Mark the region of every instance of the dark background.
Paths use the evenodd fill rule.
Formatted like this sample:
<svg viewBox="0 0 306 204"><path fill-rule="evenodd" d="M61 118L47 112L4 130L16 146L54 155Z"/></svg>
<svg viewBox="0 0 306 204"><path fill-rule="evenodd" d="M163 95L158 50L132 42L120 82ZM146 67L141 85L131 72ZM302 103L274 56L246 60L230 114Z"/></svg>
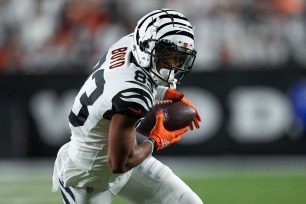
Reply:
<svg viewBox="0 0 306 204"><path fill-rule="evenodd" d="M166 150L159 152L159 155L278 155L305 155L306 151L305 116L305 106L297 105L297 100L305 100L306 83L304 77L306 71L287 68L273 71L224 71L206 72L188 75L181 88L189 87L189 90L195 89L210 92L220 105L222 117L220 123L208 139L205 139L205 129L209 127L210 117L205 115L209 107L205 107L205 95L203 102L195 101L195 105L205 110L201 114L203 121L197 135L198 141L191 144L182 142ZM68 114L74 98L76 93L88 75L75 75L63 74L27 75L15 74L11 75L0 76L0 107L1 117L0 136L1 140L0 149L0 157L22 158L27 157L50 157L55 155L61 145L69 140L70 134L68 127ZM235 138L229 130L228 125L233 119L233 114L237 119L246 116L232 111L229 102L230 94L243 87L248 92L252 93L253 89L260 87L259 93L272 89L281 94L282 98L276 98L277 103L283 101L289 111L287 115L282 114L271 120L270 119L275 113L269 109L271 105L264 94L260 100L254 101L255 107L245 114L252 114L256 120L251 120L249 124L255 128L267 128L263 132L258 130L258 138L254 135L251 140L242 140ZM275 122L286 120L285 128L281 129L276 135L267 133L273 126ZM249 135L237 130L237 134L244 136L248 139ZM272 124L261 124L260 120L265 120ZM282 113L282 107L277 111ZM190 92L186 92L187 98ZM184 139L188 140L188 134Z"/></svg>
<svg viewBox="0 0 306 204"><path fill-rule="evenodd" d="M180 143L157 154L164 155L202 155L257 155L305 155L306 93L306 11L305 0L228 0L222 1L208 0L204 1L168 0L145 1L139 0L73 0L26 0L20 1L0 0L0 154L0 158L22 158L55 157L59 147L69 140L70 132L67 119L76 93L94 66L112 44L123 36L133 32L137 21L148 12L160 8L173 8L183 13L195 27L196 48L198 52L193 72L186 79L179 90L186 91L186 96L200 111L202 118L201 129L185 135Z"/></svg>

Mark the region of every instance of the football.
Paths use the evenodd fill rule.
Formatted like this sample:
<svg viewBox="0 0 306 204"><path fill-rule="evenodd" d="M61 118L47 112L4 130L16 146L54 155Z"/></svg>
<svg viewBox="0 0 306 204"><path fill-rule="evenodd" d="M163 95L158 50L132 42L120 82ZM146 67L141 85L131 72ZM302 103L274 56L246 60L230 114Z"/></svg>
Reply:
<svg viewBox="0 0 306 204"><path fill-rule="evenodd" d="M151 131L155 124L156 120L156 116L157 112L162 111L164 115L164 122L163 122L165 129L171 131L180 129L190 125L194 119L196 115L196 113L194 109L184 103L180 101L165 100L157 103L153 106L151 111L147 114L145 118L140 121L136 127L136 131L141 134L147 136L149 136Z"/></svg>

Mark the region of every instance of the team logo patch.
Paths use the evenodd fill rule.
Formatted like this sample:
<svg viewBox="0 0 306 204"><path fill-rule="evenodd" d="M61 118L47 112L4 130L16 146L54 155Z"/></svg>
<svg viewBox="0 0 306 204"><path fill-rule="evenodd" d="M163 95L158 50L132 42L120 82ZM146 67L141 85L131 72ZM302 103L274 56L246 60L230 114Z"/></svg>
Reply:
<svg viewBox="0 0 306 204"><path fill-rule="evenodd" d="M162 139L161 143L162 141L162 146L164 147L170 144L170 142L164 139Z"/></svg>
<svg viewBox="0 0 306 204"><path fill-rule="evenodd" d="M141 115L142 112L141 109L135 109L131 107L128 107L128 109L129 109L134 113L137 115Z"/></svg>

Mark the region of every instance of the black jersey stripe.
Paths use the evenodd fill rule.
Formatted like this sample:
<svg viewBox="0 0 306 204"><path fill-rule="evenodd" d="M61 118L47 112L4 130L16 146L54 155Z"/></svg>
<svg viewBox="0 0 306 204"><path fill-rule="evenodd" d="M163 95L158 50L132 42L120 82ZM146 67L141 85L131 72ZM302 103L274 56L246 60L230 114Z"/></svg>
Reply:
<svg viewBox="0 0 306 204"><path fill-rule="evenodd" d="M132 99L138 99L142 101L148 108L144 107L145 110L150 109L153 103L153 99L152 95L148 93L142 89L136 88L130 88L125 90L124 90L118 93L114 98L116 100L121 99L119 100L124 100L127 102L131 102L136 101ZM139 105L143 106L142 104ZM127 95L124 95L125 94Z"/></svg>
<svg viewBox="0 0 306 204"><path fill-rule="evenodd" d="M148 87L143 84L139 82L133 81L126 81L130 83L136 84L145 89L146 91L151 92L151 91Z"/></svg>
<svg viewBox="0 0 306 204"><path fill-rule="evenodd" d="M60 189L61 193L62 196L65 204L70 204L70 203L66 196L62 190L63 189Z"/></svg>
<svg viewBox="0 0 306 204"><path fill-rule="evenodd" d="M159 37L158 41L159 40L167 36L174 35L181 35L186 36L194 40L194 35L191 33L185 31L177 30L172 30L174 31L170 31L164 34L160 37Z"/></svg>
<svg viewBox="0 0 306 204"><path fill-rule="evenodd" d="M128 90L124 91L126 92L121 92L121 93L120 97L123 99L131 99L135 98L139 99L145 103L148 108L153 104L153 99L149 94L142 90L138 89L130 89ZM129 96L125 96L123 95L124 93L129 94L130 94ZM145 109L147 109L146 107Z"/></svg>
<svg viewBox="0 0 306 204"><path fill-rule="evenodd" d="M63 190L65 190L70 196L73 200L74 201L75 201L75 197L73 193L70 188L66 187L64 187L63 183L64 185L63 180L62 182L59 178L59 182Z"/></svg>

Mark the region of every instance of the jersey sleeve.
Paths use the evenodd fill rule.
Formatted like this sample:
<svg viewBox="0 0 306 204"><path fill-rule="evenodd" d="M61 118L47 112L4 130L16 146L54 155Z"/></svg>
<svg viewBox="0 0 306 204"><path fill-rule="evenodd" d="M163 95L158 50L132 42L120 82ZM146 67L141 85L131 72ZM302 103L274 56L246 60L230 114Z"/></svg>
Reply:
<svg viewBox="0 0 306 204"><path fill-rule="evenodd" d="M113 114L122 114L128 117L139 119L145 117L148 112L152 109L155 92L155 86L153 89L150 84L144 71L131 62L131 46L132 38L131 36L127 36L112 46L109 50L103 67L105 70L104 76L106 84L105 85L105 91L104 98L107 103L107 110L103 117L107 119L111 118Z"/></svg>
<svg viewBox="0 0 306 204"><path fill-rule="evenodd" d="M153 103L152 95L143 89L135 87L133 88L129 88L119 92L113 97L112 102L112 111L113 113L117 113L125 115L128 117L135 118L139 119L145 117L147 113L151 110Z"/></svg>

